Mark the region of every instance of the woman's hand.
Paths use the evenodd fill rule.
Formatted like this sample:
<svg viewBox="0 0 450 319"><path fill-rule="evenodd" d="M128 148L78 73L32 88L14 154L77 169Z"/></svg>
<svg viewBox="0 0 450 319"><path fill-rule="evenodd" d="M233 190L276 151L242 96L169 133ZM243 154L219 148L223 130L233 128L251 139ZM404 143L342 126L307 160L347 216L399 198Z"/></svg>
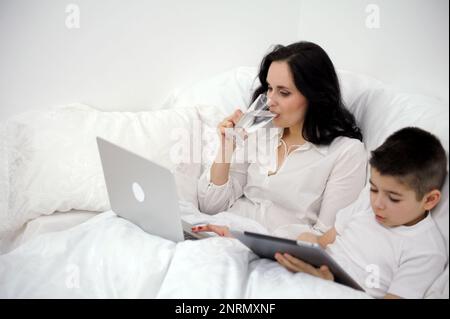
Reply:
<svg viewBox="0 0 450 319"><path fill-rule="evenodd" d="M302 241L314 243L318 243L319 237L313 234L314 233L304 232L306 233L302 233L297 239L297 240Z"/></svg>
<svg viewBox="0 0 450 319"><path fill-rule="evenodd" d="M211 170L211 178L214 184L221 185L225 183L228 179L229 167L225 165L225 168L218 164L224 164L229 165L231 161L236 145L234 137L230 137L226 135L227 129L231 129L235 127L236 123L239 121L243 114L241 110L237 108L234 113L220 122L217 129L218 131L220 142L220 148Z"/></svg>
<svg viewBox="0 0 450 319"><path fill-rule="evenodd" d="M240 119L242 117L243 113L240 109L236 109L233 114L227 117L221 122L219 123L218 128L221 144L223 146L225 145L226 137L226 129L234 128L236 124Z"/></svg>
<svg viewBox="0 0 450 319"><path fill-rule="evenodd" d="M196 226L192 227L192 231L195 233L200 232L213 232L223 237L232 237L231 232L230 232L228 227L219 225L208 224L204 226Z"/></svg>
<svg viewBox="0 0 450 319"><path fill-rule="evenodd" d="M336 229L333 227L324 234L320 236L316 235L312 233L303 233L296 239L301 241L305 241L319 244L324 250L330 244L334 243L336 239L337 233Z"/></svg>
<svg viewBox="0 0 450 319"><path fill-rule="evenodd" d="M315 267L296 258L288 254L275 253L275 258L280 264L289 270L293 272L301 272L309 274L323 279L328 280L334 281L334 277L328 267L324 265L319 268L315 268Z"/></svg>

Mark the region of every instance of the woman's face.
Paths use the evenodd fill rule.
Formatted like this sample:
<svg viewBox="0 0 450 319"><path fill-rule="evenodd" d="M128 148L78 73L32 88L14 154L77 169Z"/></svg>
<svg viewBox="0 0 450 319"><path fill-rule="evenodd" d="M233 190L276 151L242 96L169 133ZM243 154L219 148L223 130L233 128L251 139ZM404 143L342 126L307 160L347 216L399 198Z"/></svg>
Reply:
<svg viewBox="0 0 450 319"><path fill-rule="evenodd" d="M285 128L292 127L302 122L303 122L308 103L306 99L295 86L293 77L289 65L285 62L272 62L269 68L267 78L268 88L267 95L270 100L269 106L271 112L278 114L273 121L274 126Z"/></svg>

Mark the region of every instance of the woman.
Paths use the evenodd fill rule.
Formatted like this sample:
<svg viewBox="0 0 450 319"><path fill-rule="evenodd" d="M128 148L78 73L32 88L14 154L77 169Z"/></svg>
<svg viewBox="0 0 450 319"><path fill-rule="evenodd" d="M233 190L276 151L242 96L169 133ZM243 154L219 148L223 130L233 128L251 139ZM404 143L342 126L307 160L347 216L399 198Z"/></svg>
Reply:
<svg viewBox="0 0 450 319"><path fill-rule="evenodd" d="M198 185L199 208L203 213L214 214L225 211L254 219L267 228L271 233L294 238L302 231L314 231L319 234L325 232L333 226L337 211L354 201L365 184L367 157L362 141L362 135L353 116L343 105L337 74L329 57L320 46L309 42L300 42L285 46L279 45L263 59L258 76L261 84L253 94L253 101L262 93L266 93L270 101L270 112L277 114L272 123L278 133L271 136L276 141L273 155L277 160L274 169L268 169L259 163L230 163L236 147L234 143L227 143L226 129L234 127L243 113L238 110L219 124L221 146L213 165L201 176ZM210 225L192 229L196 231L215 231L222 235L228 233L226 228Z"/></svg>

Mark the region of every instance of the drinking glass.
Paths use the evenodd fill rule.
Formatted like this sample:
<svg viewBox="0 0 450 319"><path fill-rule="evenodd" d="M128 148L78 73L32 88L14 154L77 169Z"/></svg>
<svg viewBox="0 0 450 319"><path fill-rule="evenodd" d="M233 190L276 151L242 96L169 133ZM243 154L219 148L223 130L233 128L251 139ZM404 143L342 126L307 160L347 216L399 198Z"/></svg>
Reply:
<svg viewBox="0 0 450 319"><path fill-rule="evenodd" d="M237 143L242 144L247 136L255 132L260 128L264 127L270 123L277 114L275 114L269 111L269 104L270 100L265 93L259 95L246 111L235 125L234 129L229 131L227 135L235 138Z"/></svg>

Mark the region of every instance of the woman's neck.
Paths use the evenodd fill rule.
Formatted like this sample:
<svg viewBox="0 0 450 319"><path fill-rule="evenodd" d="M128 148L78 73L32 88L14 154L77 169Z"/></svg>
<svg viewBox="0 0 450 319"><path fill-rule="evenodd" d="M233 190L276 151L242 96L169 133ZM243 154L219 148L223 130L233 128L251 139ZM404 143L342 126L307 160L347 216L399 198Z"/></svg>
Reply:
<svg viewBox="0 0 450 319"><path fill-rule="evenodd" d="M303 123L301 123L295 125L291 127L285 128L283 134L283 139L289 141L291 145L293 144L300 145L305 143L305 139L303 137L302 133L303 127Z"/></svg>

